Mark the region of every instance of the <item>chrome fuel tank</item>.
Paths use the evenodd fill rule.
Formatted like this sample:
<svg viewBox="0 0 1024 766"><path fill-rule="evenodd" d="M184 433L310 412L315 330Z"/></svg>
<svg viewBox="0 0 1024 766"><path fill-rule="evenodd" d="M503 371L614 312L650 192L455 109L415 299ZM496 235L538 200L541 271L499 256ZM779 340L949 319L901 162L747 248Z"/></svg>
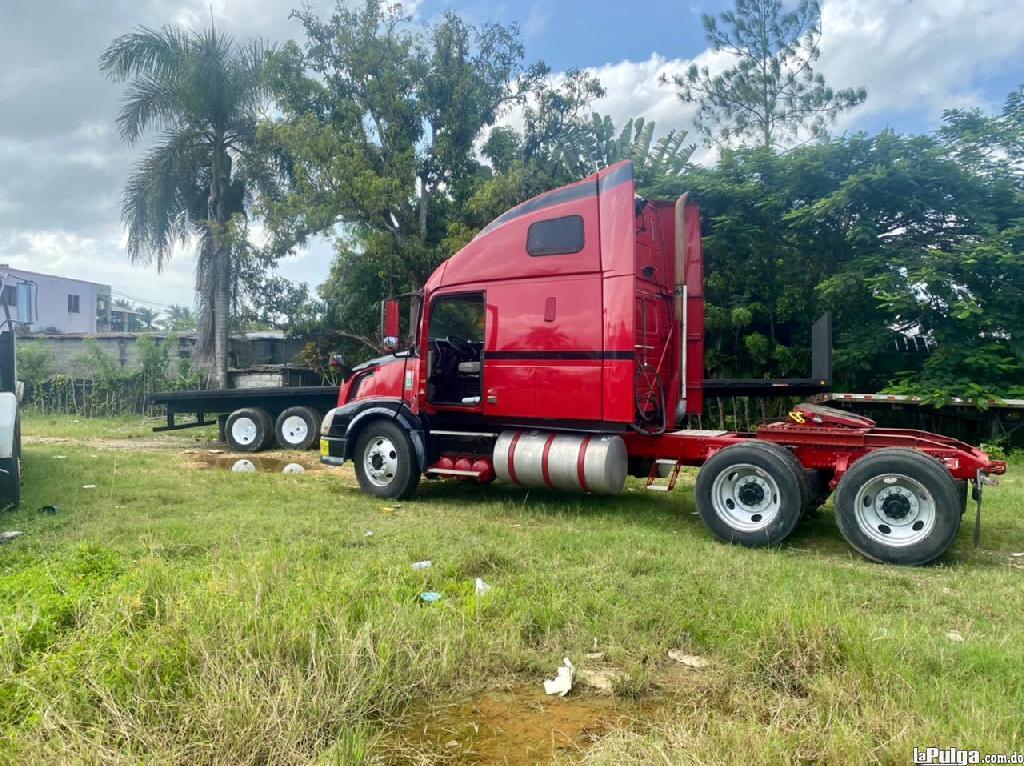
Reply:
<svg viewBox="0 0 1024 766"><path fill-rule="evenodd" d="M605 494L618 493L623 489L627 472L627 450L620 436L509 430L501 433L495 444L493 455L494 468L499 480L531 487L547 487Z"/></svg>

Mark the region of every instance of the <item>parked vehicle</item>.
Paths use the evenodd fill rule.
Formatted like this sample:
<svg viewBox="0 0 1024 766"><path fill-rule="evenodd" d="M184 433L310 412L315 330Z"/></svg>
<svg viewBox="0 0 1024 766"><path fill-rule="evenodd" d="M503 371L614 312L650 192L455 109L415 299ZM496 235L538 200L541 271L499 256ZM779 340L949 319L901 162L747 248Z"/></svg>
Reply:
<svg viewBox="0 0 1024 766"><path fill-rule="evenodd" d="M218 424L221 437L233 451L249 453L262 451L275 445L288 450L305 450L316 446L323 413L335 405L339 394L339 386L307 385L289 385L299 381L284 375L277 385L259 385L244 383L239 387L233 388L158 393L150 396L150 403L166 407L166 425L153 429L157 431L179 430ZM180 422L177 417L183 414L193 414L195 419Z"/></svg>
<svg viewBox="0 0 1024 766"><path fill-rule="evenodd" d="M21 460L21 433L20 406L22 387L17 378L16 359L16 326L10 316L8 304L3 302L3 317L0 326L0 508L20 505L22 483ZM7 274L0 276L0 293L5 295L11 279Z"/></svg>
<svg viewBox="0 0 1024 766"><path fill-rule="evenodd" d="M920 565L941 555L955 539L971 485L980 515L982 488L988 476L1005 473L1005 465L966 443L923 431L877 428L871 419L813 404L795 406L785 421L769 423L750 433L685 428L703 406L703 284L699 209L684 195L673 203L636 198L631 164L623 161L581 181L538 196L501 215L434 272L423 289L416 337L410 348L366 365L347 380L322 424L322 462L337 465L352 459L361 489L374 496L398 499L414 492L422 476L488 482L497 478L518 485L613 493L622 490L627 474L646 478L647 489L672 490L682 466L701 466L696 488L696 505L707 527L721 540L751 546L778 545L802 518L834 492L838 525L851 546L875 561ZM398 337L398 312L389 300L381 337ZM813 388L824 381L796 381L787 392Z"/></svg>

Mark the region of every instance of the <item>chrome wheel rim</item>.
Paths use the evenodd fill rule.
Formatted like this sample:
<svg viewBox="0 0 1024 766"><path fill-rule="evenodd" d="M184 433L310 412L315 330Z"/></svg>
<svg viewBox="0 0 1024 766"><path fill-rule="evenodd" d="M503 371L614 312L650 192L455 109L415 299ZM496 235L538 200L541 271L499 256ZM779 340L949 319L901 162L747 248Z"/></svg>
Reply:
<svg viewBox="0 0 1024 766"><path fill-rule="evenodd" d="M917 480L902 474L885 473L869 479L858 490L855 500L855 515L858 526L865 535L874 541L890 547L902 547L912 545L928 537L934 527L937 516L934 498L928 490Z"/></svg>
<svg viewBox="0 0 1024 766"><path fill-rule="evenodd" d="M390 439L380 436L371 439L367 445L364 454L363 462L365 473L370 482L379 487L386 487L393 481L396 475L398 466L398 458L397 449Z"/></svg>
<svg viewBox="0 0 1024 766"><path fill-rule="evenodd" d="M302 443L308 437L309 429L307 422L302 417L293 415L286 418L282 424L282 433L288 443L293 445Z"/></svg>
<svg viewBox="0 0 1024 766"><path fill-rule="evenodd" d="M759 467L749 464L736 464L720 472L712 485L712 505L718 517L732 528L743 532L756 532L764 530L779 516L781 509L781 496L777 482L768 472Z"/></svg>
<svg viewBox="0 0 1024 766"><path fill-rule="evenodd" d="M243 417L235 420L232 425L231 430L232 437L237 444L247 446L255 442L258 430L256 422L252 419Z"/></svg>

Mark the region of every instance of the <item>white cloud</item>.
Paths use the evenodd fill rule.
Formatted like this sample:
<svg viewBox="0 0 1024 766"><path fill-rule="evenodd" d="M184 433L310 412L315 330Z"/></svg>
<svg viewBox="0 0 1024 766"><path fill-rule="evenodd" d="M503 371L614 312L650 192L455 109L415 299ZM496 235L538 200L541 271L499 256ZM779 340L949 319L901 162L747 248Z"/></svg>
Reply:
<svg viewBox="0 0 1024 766"><path fill-rule="evenodd" d="M818 70L834 88L865 86L869 94L865 104L841 116L835 131L861 128L868 118L903 112L928 125L935 125L944 109L965 106L996 107L1004 93L987 98L978 89L978 79L998 73L1008 60L1024 54L1024 14L1002 0L827 0L822 5L823 32ZM587 68L600 79L609 94L593 104L597 112L611 116L617 125L637 115L656 121L659 135L671 129L686 129L695 143L701 140L692 127L696 106L681 103L672 87L658 84L661 74L682 73L693 61L714 71L728 66L729 56L705 50L692 59L669 59L654 51L643 61L625 60ZM700 148L694 158L699 162L712 162L715 152ZM514 126L521 122L514 113L503 121Z"/></svg>
<svg viewBox="0 0 1024 766"><path fill-rule="evenodd" d="M823 33L819 69L833 87L865 86L868 91L868 101L841 119L839 128L855 128L866 116L902 112L935 124L944 109L967 106L995 107L1005 94L987 98L978 90L978 79L998 73L1009 60L1024 54L1024 14L1020 5L999 0L902 0L826 0L822 8Z"/></svg>

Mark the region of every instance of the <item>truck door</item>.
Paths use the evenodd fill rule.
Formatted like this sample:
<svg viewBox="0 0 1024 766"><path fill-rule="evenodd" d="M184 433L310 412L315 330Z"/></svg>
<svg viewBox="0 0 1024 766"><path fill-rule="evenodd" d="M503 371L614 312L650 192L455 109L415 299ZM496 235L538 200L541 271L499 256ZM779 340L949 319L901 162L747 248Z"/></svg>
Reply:
<svg viewBox="0 0 1024 766"><path fill-rule="evenodd" d="M428 330L426 391L427 402L440 409L479 410L481 406L483 371L483 358L486 296L481 292L441 295L431 300Z"/></svg>

